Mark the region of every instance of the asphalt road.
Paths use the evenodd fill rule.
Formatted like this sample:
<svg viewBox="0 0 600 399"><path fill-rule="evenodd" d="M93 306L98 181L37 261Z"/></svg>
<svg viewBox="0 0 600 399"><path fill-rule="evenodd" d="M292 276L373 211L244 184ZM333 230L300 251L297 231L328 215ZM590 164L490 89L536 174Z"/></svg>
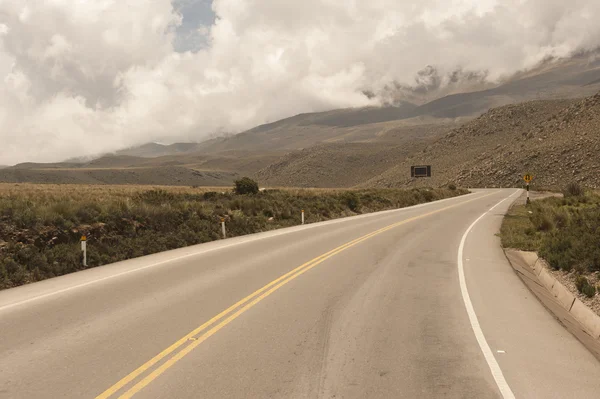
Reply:
<svg viewBox="0 0 600 399"><path fill-rule="evenodd" d="M517 277L505 259L496 236L504 212L519 193L515 190L482 190L466 196L409 208L219 241L123 262L0 292L0 398L349 398L600 398L600 363L550 315Z"/></svg>

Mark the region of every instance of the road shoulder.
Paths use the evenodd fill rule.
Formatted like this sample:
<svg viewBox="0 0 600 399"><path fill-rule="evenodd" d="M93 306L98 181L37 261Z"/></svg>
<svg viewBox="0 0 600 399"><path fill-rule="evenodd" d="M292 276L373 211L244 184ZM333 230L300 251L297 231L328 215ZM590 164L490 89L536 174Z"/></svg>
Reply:
<svg viewBox="0 0 600 399"><path fill-rule="evenodd" d="M466 281L472 302L484 335L508 382L516 397L531 398L593 398L598 396L598 382L600 378L600 362L572 335L558 323L517 276L505 256L500 244L500 240L496 235L510 204L508 201L489 213L476 225L466 241L464 255Z"/></svg>
<svg viewBox="0 0 600 399"><path fill-rule="evenodd" d="M512 267L523 282L549 312L595 356L600 361L600 318L556 279L549 273L542 260L533 252L529 252L507 249L505 253Z"/></svg>

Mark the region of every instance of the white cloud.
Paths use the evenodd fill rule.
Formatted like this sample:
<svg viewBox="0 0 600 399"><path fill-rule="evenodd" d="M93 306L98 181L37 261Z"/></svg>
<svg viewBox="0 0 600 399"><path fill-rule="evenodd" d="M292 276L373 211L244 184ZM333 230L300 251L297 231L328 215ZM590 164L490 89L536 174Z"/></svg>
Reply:
<svg viewBox="0 0 600 399"><path fill-rule="evenodd" d="M600 45L599 2L595 0L405 0L303 0L215 0L212 6L218 18L211 27L187 28L209 45L199 51L179 53L174 49L175 31L185 19L177 12L203 0L179 0L175 10L169 0L45 0L30 8L26 0L0 1L0 164L28 161L51 161L103 152L151 141L199 140L216 131L235 132L297 113L378 103L383 95L370 100L360 93L366 88L380 94L388 83L414 84L416 73L428 65L435 65L443 73L460 69L478 71L491 80L534 65L549 55L566 56L579 49L592 49Z"/></svg>

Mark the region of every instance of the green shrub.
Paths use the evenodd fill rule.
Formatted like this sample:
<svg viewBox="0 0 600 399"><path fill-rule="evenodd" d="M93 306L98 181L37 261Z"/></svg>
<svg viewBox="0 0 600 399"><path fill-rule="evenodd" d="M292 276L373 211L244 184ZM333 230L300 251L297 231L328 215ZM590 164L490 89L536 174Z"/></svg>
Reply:
<svg viewBox="0 0 600 399"><path fill-rule="evenodd" d="M596 290L595 286L589 284L584 286L581 292L587 297L589 298L593 298L594 297L596 293Z"/></svg>
<svg viewBox="0 0 600 399"><path fill-rule="evenodd" d="M205 192L203 195L203 199L207 201L212 201L216 200L219 196L220 195L218 192L210 191L209 192Z"/></svg>
<svg viewBox="0 0 600 399"><path fill-rule="evenodd" d="M343 194L342 198L343 202L351 211L355 212L359 212L361 204L361 202L359 196L354 192L347 192Z"/></svg>
<svg viewBox="0 0 600 399"><path fill-rule="evenodd" d="M248 177L243 177L243 178L235 181L234 192L239 195L253 194L257 194L259 191L258 183Z"/></svg>
<svg viewBox="0 0 600 399"><path fill-rule="evenodd" d="M546 232L550 231L554 228L554 224L552 218L547 214L538 212L533 214L531 218L533 224L538 231Z"/></svg>
<svg viewBox="0 0 600 399"><path fill-rule="evenodd" d="M558 209L554 215L554 223L558 229L562 229L566 228L569 224L570 220L570 216L568 212L564 209Z"/></svg>
<svg viewBox="0 0 600 399"><path fill-rule="evenodd" d="M572 255L573 249L573 243L572 238L567 235L555 233L543 237L540 244L539 252L541 257L547 260L551 267L557 270L562 270L569 271L573 268L574 260Z"/></svg>
<svg viewBox="0 0 600 399"><path fill-rule="evenodd" d="M567 185L563 191L564 196L567 197L582 197L585 193L584 189L582 187L579 183L575 182L572 182Z"/></svg>
<svg viewBox="0 0 600 399"><path fill-rule="evenodd" d="M584 288L587 286L589 286L589 282L587 278L584 276L580 276L577 276L576 280L575 285L577 289L580 293L583 293Z"/></svg>

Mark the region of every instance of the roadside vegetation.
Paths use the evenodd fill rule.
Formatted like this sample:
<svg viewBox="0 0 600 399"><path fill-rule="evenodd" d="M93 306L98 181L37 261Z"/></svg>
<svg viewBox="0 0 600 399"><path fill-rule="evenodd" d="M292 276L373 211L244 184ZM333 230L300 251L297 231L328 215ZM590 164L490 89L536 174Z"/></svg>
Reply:
<svg viewBox="0 0 600 399"><path fill-rule="evenodd" d="M258 190L258 185L250 179L241 179L232 190L178 187L57 185L13 184L0 184L0 290L77 271L83 269L80 248L80 237L86 234L88 242L88 268L172 249L221 239L219 219L225 218L229 237L276 229L300 224L301 210L305 210L306 222L310 223L363 213L399 208L468 193L461 189L371 189L367 190L281 189Z"/></svg>
<svg viewBox="0 0 600 399"><path fill-rule="evenodd" d="M544 258L553 269L572 274L578 291L588 297L593 297L600 288L596 286L600 272L600 194L592 192L586 192L579 184L573 183L564 188L564 198L552 197L534 201L528 206L521 205L512 207L504 220L501 230L502 245L506 248L513 248L530 251L537 251L540 257Z"/></svg>

